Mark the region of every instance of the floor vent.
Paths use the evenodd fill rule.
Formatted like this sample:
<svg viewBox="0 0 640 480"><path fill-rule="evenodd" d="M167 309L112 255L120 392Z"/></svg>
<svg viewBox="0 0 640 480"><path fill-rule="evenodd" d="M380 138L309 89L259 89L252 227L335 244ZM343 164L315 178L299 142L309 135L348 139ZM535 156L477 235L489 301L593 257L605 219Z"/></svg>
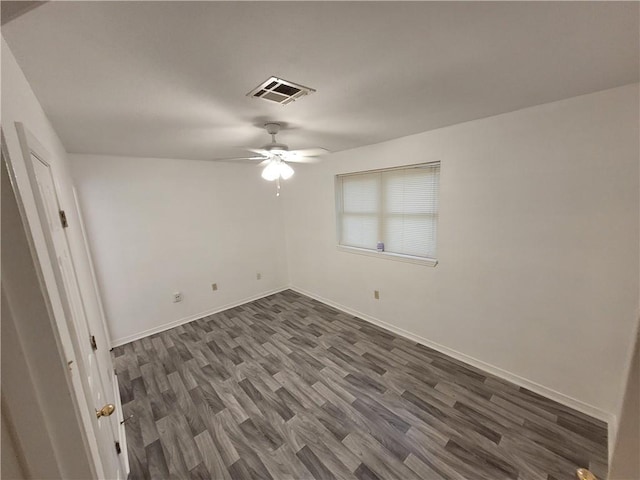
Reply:
<svg viewBox="0 0 640 480"><path fill-rule="evenodd" d="M292 82L275 77L271 77L250 92L246 95L256 98L260 98L264 100L280 104L285 105L314 92L315 90Z"/></svg>

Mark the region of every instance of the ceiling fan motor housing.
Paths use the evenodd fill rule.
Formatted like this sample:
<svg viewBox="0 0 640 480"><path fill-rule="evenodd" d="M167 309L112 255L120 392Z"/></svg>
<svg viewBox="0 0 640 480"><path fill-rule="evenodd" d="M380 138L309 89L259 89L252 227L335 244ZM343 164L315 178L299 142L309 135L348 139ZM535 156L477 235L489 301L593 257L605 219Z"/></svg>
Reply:
<svg viewBox="0 0 640 480"><path fill-rule="evenodd" d="M275 136L281 128L281 124L274 122L269 122L264 125L265 130L272 136L272 142L262 147L262 149L270 153L277 154L283 152L287 152L289 149L288 145L276 142Z"/></svg>
<svg viewBox="0 0 640 480"><path fill-rule="evenodd" d="M269 122L264 124L264 127L266 130L270 135L274 135L278 133L281 127L281 124L274 122Z"/></svg>
<svg viewBox="0 0 640 480"><path fill-rule="evenodd" d="M287 152L289 149L288 145L279 143L271 143L262 147L262 149L270 153L276 154L284 152Z"/></svg>

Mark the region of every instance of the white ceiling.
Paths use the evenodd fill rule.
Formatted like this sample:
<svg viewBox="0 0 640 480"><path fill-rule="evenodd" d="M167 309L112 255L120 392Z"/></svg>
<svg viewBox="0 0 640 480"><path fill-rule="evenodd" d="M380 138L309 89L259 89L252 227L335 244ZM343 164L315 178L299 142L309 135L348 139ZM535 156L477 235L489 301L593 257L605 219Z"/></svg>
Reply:
<svg viewBox="0 0 640 480"><path fill-rule="evenodd" d="M319 146L337 151L634 82L639 80L639 3L604 2L212 2L49 2L4 25L1 31L69 152L198 159L243 155L242 146L257 147L270 140L260 126L267 120L284 121L289 127L278 138L293 148ZM317 89L316 93L284 107L244 96L272 74Z"/></svg>

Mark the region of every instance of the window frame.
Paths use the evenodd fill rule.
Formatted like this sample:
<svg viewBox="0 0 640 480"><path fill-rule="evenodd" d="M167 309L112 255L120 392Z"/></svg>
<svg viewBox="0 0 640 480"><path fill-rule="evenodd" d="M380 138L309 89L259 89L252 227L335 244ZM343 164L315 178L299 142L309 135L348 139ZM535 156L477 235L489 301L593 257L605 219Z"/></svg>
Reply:
<svg viewBox="0 0 640 480"><path fill-rule="evenodd" d="M334 178L336 235L336 247L338 251L409 263L424 265L434 267L438 264L438 258L425 257L407 254L397 253L384 251L380 252L375 249L345 245L341 244L342 230L342 218L344 214L343 199L344 193L342 179L345 177L370 174L382 173L396 170L408 170L414 168L432 167L437 166L441 168L441 161L432 161L386 168L368 170L336 174ZM385 220L384 201L384 189L380 181L379 188L377 218L378 239L383 238ZM436 217L436 232L439 216L439 210L434 214Z"/></svg>

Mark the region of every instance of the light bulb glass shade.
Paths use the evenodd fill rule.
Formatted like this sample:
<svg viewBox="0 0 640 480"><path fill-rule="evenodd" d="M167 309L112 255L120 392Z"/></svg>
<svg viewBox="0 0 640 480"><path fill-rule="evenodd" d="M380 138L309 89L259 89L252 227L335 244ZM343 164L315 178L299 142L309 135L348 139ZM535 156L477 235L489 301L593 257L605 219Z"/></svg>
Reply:
<svg viewBox="0 0 640 480"><path fill-rule="evenodd" d="M278 163L274 161L270 161L263 170L261 175L265 180L272 181L276 180L280 176L280 172Z"/></svg>
<svg viewBox="0 0 640 480"><path fill-rule="evenodd" d="M294 171L291 166L290 166L284 162L280 162L279 166L278 164L279 169L279 173L281 177L285 180L290 178L294 173Z"/></svg>

